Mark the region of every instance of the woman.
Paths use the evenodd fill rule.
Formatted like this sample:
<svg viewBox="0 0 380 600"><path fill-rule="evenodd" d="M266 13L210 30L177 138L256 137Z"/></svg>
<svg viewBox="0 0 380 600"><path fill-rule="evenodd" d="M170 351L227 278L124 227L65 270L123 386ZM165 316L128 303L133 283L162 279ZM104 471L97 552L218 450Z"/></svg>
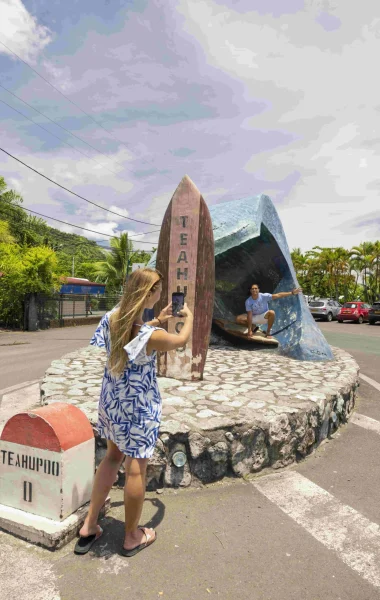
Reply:
<svg viewBox="0 0 380 600"><path fill-rule="evenodd" d="M158 435L161 415L161 400L156 378L156 351L167 351L185 346L192 330L193 316L186 304L181 314L187 319L179 335L168 334L161 326L171 318L171 304L162 310L158 318L144 324L142 318L145 309L152 309L160 297L162 288L161 274L156 270L145 268L131 273L120 304L102 318L90 344L106 348L108 359L104 374L99 405L98 429L100 437L107 439L107 452L96 473L89 510L74 551L78 554L86 554L103 532L97 522L99 513L117 476L121 463L125 459L126 480L124 497L125 507L125 537L121 553L126 556L132 556L155 541L156 535L153 529L138 526L145 494L145 477L148 460L152 456Z"/></svg>

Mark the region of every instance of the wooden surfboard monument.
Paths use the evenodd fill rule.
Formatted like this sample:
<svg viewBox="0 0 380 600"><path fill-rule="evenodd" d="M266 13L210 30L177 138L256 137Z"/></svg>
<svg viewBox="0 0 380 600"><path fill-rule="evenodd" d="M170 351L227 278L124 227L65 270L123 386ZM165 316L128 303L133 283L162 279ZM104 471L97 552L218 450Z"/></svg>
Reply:
<svg viewBox="0 0 380 600"><path fill-rule="evenodd" d="M163 284L160 302L156 306L156 315L169 303L173 292L184 292L186 302L194 315L194 324L192 333L187 343L183 348L158 354L158 375L184 380L199 380L203 378L203 372L209 343L214 303L215 279L214 239L211 218L206 204L198 189L188 176L184 176L177 188L168 206L162 224L157 251L156 268L163 274ZM184 319L179 317L168 320L166 325L169 333L179 333L184 324Z"/></svg>

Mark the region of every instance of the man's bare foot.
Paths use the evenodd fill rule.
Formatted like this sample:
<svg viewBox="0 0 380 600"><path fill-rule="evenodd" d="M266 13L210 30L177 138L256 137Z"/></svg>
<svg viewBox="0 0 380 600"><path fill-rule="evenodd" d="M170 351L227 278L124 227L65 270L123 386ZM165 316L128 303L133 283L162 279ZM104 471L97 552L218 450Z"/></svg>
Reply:
<svg viewBox="0 0 380 600"><path fill-rule="evenodd" d="M125 550L130 550L136 547L146 543L148 545L154 541L156 536L154 529L149 528L145 527L141 527L136 530L125 535L124 543L123 546Z"/></svg>

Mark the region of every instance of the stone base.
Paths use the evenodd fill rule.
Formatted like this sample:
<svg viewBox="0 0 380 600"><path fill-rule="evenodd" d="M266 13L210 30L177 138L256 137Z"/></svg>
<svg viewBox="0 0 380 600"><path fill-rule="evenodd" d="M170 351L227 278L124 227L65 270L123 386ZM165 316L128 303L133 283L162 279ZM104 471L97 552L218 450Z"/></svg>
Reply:
<svg viewBox="0 0 380 600"><path fill-rule="evenodd" d="M157 378L163 405L159 438L153 455L148 464L147 479L148 489L206 484L228 476L244 477L268 467L275 469L285 467L307 456L349 419L355 404L359 367L351 356L341 349L333 348L334 361L301 361L278 355L278 351L245 349L219 343L209 348L203 381L183 381L162 377ZM41 387L41 403L46 404L58 401L72 403L84 412L93 426L96 439L96 461L98 465L106 451L106 441L99 438L97 431L97 412L106 352L95 348L88 347L67 355L59 361L54 361L48 370ZM184 453L186 461L183 467L176 467L171 459L178 448Z"/></svg>
<svg viewBox="0 0 380 600"><path fill-rule="evenodd" d="M8 533L10 533L26 541L46 548L50 550L55 550L60 548L76 537L88 511L89 503L87 503L63 521L56 521L0 504L0 529ZM110 498L108 497L101 511L101 516L104 516L108 511L110 507Z"/></svg>

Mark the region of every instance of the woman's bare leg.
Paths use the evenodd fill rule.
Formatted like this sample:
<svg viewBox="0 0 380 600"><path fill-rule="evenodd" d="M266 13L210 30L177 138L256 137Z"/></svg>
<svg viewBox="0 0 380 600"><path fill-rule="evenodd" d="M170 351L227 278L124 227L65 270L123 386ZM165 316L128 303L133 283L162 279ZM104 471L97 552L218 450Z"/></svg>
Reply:
<svg viewBox="0 0 380 600"><path fill-rule="evenodd" d="M145 534L141 529L138 529L139 522L141 515L145 496L146 478L146 472L148 459L142 459L127 457L125 462L126 480L124 491L125 515L125 530L124 549L131 549L147 541ZM147 529L147 532L154 538L155 534L153 529Z"/></svg>
<svg viewBox="0 0 380 600"><path fill-rule="evenodd" d="M83 526L79 532L80 536L86 537L99 531L99 527L97 524L99 513L109 493L112 486L116 480L118 471L125 456L112 441L107 441L107 453L97 469L94 481L89 510Z"/></svg>

